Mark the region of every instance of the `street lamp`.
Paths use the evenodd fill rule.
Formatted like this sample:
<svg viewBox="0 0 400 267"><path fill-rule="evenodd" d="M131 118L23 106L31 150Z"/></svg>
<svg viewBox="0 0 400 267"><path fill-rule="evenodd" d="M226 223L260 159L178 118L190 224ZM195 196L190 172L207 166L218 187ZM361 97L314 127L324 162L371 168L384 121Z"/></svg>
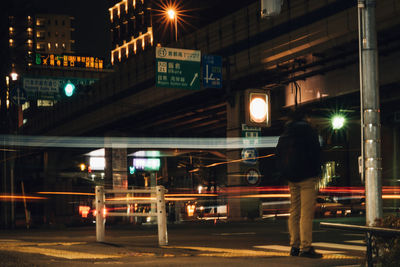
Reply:
<svg viewBox="0 0 400 267"><path fill-rule="evenodd" d="M18 73L17 73L13 70L10 74L10 76L12 80L12 81L16 81L18 78Z"/></svg>
<svg viewBox="0 0 400 267"><path fill-rule="evenodd" d="M167 10L167 14L170 20L174 20L175 30L175 40L177 43L177 13L175 9L171 8L170 8Z"/></svg>

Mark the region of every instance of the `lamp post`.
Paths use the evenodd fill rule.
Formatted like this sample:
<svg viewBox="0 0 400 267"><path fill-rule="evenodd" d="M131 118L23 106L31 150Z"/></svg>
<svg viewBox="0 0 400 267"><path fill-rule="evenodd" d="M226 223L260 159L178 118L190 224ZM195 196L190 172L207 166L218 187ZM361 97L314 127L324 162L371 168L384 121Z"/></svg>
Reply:
<svg viewBox="0 0 400 267"><path fill-rule="evenodd" d="M167 10L167 13L170 20L174 20L175 34L175 40L177 43L177 15L176 10L175 10L171 8Z"/></svg>

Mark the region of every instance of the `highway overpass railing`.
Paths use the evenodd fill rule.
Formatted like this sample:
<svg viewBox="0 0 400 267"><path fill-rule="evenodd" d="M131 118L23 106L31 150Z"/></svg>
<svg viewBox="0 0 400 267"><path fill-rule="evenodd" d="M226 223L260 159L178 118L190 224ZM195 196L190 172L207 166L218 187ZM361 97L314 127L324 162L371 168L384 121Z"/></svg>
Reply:
<svg viewBox="0 0 400 267"><path fill-rule="evenodd" d="M159 244L161 246L168 245L167 224L165 197L166 189L162 186L158 186L147 189L134 189L130 190L110 189L105 189L104 186L96 186L95 191L96 199L95 197L96 207L96 238L97 242L104 242L105 236L105 225L106 217L113 216L156 217L157 217ZM106 212L106 205L131 205L133 204L149 204L155 207L148 212L130 212L130 209L125 212ZM106 194L117 194L124 195L124 197L117 197L106 199ZM133 197L136 194L145 194L150 196L148 197ZM129 197L129 195L133 196Z"/></svg>

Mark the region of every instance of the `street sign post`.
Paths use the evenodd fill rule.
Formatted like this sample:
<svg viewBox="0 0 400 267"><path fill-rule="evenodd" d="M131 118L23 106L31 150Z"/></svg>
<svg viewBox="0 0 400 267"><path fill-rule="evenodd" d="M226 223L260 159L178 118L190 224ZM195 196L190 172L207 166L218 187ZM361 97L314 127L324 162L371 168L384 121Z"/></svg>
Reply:
<svg viewBox="0 0 400 267"><path fill-rule="evenodd" d="M200 89L200 72L201 50L194 50L160 47L156 47L156 87L176 88L191 89Z"/></svg>
<svg viewBox="0 0 400 267"><path fill-rule="evenodd" d="M203 80L203 87L206 88L222 88L222 56L204 55L202 58Z"/></svg>

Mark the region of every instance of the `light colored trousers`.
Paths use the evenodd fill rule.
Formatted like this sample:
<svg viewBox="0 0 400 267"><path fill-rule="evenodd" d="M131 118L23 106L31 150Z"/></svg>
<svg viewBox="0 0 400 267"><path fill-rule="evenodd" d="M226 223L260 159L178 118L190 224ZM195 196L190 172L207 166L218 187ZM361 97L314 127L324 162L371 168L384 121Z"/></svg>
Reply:
<svg viewBox="0 0 400 267"><path fill-rule="evenodd" d="M300 182L289 182L289 185L291 197L290 214L288 222L290 237L290 245L293 247L299 248L306 251L311 247L312 241L312 227L315 210L315 205L317 194L317 186L318 178L309 178Z"/></svg>

